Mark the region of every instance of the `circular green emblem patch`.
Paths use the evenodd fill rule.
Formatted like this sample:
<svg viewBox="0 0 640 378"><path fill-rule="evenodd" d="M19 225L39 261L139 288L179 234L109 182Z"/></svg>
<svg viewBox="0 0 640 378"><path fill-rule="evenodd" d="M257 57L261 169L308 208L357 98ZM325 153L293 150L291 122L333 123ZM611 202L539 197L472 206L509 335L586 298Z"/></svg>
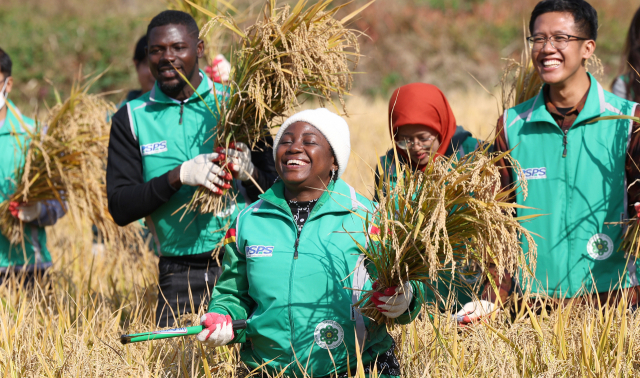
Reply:
<svg viewBox="0 0 640 378"><path fill-rule="evenodd" d="M315 329L314 334L315 341L317 345L324 349L333 349L340 345L344 338L344 332L341 326L337 322L330 320L325 320L317 325Z"/></svg>
<svg viewBox="0 0 640 378"><path fill-rule="evenodd" d="M612 239L608 235L604 234L596 234L590 238L587 244L587 251L590 257L596 260L602 260L606 259L611 256L614 250L614 245Z"/></svg>

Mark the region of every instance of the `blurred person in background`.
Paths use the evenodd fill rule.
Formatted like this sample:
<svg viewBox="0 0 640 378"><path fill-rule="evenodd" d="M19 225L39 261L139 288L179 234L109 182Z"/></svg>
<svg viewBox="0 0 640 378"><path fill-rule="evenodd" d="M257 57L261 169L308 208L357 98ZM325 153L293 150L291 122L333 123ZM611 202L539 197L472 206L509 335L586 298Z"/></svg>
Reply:
<svg viewBox="0 0 640 378"><path fill-rule="evenodd" d="M52 264L46 241L46 235L44 227L55 224L64 214L63 208L58 201L43 201L24 203L11 202L9 208L11 215L20 220L24 225L23 231L24 235L23 243L12 245L6 237L0 234L0 283L15 273L25 274L25 282L30 282L36 277L40 277ZM16 172L25 164L24 157L24 149L30 142L29 133L34 131L34 121L20 113L12 101L7 98L13 87L12 68L12 62L9 55L0 48L0 201L8 201L15 192L17 184Z"/></svg>
<svg viewBox="0 0 640 378"><path fill-rule="evenodd" d="M528 181L528 197L521 191L512 199L518 204L528 208L517 208L517 216L546 214L523 224L529 231L538 235L537 262L534 281L517 280L523 291L550 298L561 299L577 298L595 303L618 300L625 293L632 309L639 301L638 276L635 259L619 249L624 230L622 222L636 215L633 203L640 201L640 171L637 164L640 160L640 125L628 119L599 121L600 117L624 115L640 117L638 104L606 92L593 76L586 71L585 64L595 51L598 28L597 11L584 0L546 0L538 3L532 13L529 25L533 64L544 84L537 96L505 112L497 124L496 151L507 151L512 148L511 156L519 162ZM473 322L497 309L514 289L514 282L509 276L499 282L497 274L492 272L499 285L497 292L487 284L483 300L470 303L458 314L461 323ZM501 178L503 189L511 188L519 179L505 161L501 161ZM523 249L529 248L523 238Z"/></svg>
<svg viewBox="0 0 640 378"><path fill-rule="evenodd" d="M137 79L140 85L140 89L133 90L129 91L125 100L117 106L119 109L131 101L138 98L145 93L150 92L155 83L155 79L149 68L149 63L147 57L147 35L143 35L138 41L135 47L133 59L133 62L136 69Z"/></svg>
<svg viewBox="0 0 640 378"><path fill-rule="evenodd" d="M455 118L447 99L440 89L433 85L424 83L413 83L400 87L394 91L389 102L389 129L401 165L413 170L424 170L429 161L436 156L450 157L455 153L460 160L466 153L476 151L480 142L461 126L457 126ZM438 292L437 296L431 289L426 289L425 302L445 310L447 305L453 306L448 310L457 310L458 306L472 300L477 294L475 289L482 274L464 267L458 267L455 280L450 274L442 273L439 281L435 284ZM394 148L380 158L380 166L383 170L382 174L376 169L376 187L381 179L394 187L397 180ZM451 301L447 303L451 293Z"/></svg>
<svg viewBox="0 0 640 378"><path fill-rule="evenodd" d="M359 301L361 290L372 290L375 278L375 268L363 256L357 245L366 245L365 219L373 210L374 204L359 194L340 178L346 169L351 150L349 127L343 118L324 108L299 112L285 121L275 137L274 157L280 179L256 202L243 211L227 234L225 245L224 271L214 291L208 313L200 319L205 328L196 338L212 347L242 342L241 359L251 369L262 369L273 376L281 373L286 377L314 376L319 378L348 377L348 368L353 373L360 358L355 355L357 341L361 349L361 362L367 375L376 368L381 377L400 376L400 366L394 354L394 343L384 324L379 324L362 315L353 305ZM410 280L400 287L389 288L386 296L375 297L373 301L382 314L400 324L410 323L420 311L422 294L421 284ZM247 328L233 333L232 320L247 319Z"/></svg>
<svg viewBox="0 0 640 378"><path fill-rule="evenodd" d="M636 102L640 102L640 72L640 8L638 8L632 20L627 36L624 52L624 57L621 69L622 74L616 78L612 86L612 92L619 97Z"/></svg>
<svg viewBox="0 0 640 378"><path fill-rule="evenodd" d="M144 217L150 230L159 260L159 299L155 319L160 327L172 325L179 315L208 303L213 286L222 271L219 264L224 255L217 256L227 229L240 211L249 203L257 200L260 189L267 190L276 179L270 136L259 142L253 151L241 143L236 143L235 148L213 153L218 114L212 114L208 109L217 109L216 101L223 101L225 87L211 81L199 67L198 61L203 56L204 42L198 39L199 30L195 21L189 14L177 11L163 11L151 20L147 30L148 43L147 54L150 70L156 81L151 91L129 102L113 116L108 154L107 177L107 190L109 210L117 224L123 226ZM199 187L205 187L216 195L226 195L226 207L216 214L182 213ZM228 157L231 162L226 170L220 167Z"/></svg>

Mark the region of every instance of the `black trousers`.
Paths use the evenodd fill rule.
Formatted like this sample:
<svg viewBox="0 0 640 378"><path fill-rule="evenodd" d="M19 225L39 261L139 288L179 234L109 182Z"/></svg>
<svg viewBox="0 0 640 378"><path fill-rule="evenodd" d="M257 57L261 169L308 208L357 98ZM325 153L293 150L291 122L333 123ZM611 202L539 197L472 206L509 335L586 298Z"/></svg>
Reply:
<svg viewBox="0 0 640 378"><path fill-rule="evenodd" d="M156 310L156 323L158 327L170 327L175 325L180 315L193 312L197 313L200 306L208 306L213 288L223 270L217 262L222 260L222 254L218 260L212 258L212 252L202 254L177 257L160 257L159 264L159 281L158 302Z"/></svg>
<svg viewBox="0 0 640 378"><path fill-rule="evenodd" d="M41 286L45 287L44 286L50 283L43 281L45 274L49 268L44 269L32 269L23 271L21 270L8 269L0 273L0 286L6 281L16 280L14 281L18 282L22 282L24 288L29 289L33 288L34 283L38 280Z"/></svg>

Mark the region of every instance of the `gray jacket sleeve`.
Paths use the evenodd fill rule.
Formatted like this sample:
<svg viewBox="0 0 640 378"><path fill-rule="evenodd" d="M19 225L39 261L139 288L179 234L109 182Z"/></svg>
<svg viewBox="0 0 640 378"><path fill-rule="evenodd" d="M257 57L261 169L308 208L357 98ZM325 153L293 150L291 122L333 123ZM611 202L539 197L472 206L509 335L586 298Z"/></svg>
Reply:
<svg viewBox="0 0 640 378"><path fill-rule="evenodd" d="M628 99L627 94L627 86L625 82L619 77L615 79L615 80L612 87L612 93L619 97L623 98L624 99Z"/></svg>

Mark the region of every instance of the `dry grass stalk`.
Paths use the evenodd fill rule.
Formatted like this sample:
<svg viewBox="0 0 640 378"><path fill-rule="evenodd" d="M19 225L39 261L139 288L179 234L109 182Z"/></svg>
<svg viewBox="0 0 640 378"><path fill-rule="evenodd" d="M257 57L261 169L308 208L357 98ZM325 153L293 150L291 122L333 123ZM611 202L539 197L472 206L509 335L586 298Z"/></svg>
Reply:
<svg viewBox="0 0 640 378"><path fill-rule="evenodd" d="M489 264L495 264L497 271L513 273L519 268L535 270L536 246L531 234L519 223L529 218L515 218L515 208L520 205L506 202L507 198L517 190L523 191L526 197L526 180L506 191L501 191L500 177L496 162L505 157L509 160L508 153L489 155L485 149L466 155L460 162L455 155L449 158L437 157L421 172L397 166L398 178L397 185L381 180L377 190L380 200L377 213L372 216L380 232L380 243L370 243L369 248L360 248L376 269L378 285L376 290L382 292L387 288L399 285L409 280L418 280L428 284L438 279L439 273L448 271L450 276L456 277L456 269L469 264L486 272ZM380 323L393 321L383 316L369 301L372 291L362 295L363 313ZM518 177L525 177L516 161L512 161L513 169L518 173ZM529 247L526 257L521 244L521 236L527 240ZM381 172L390 167L379 167Z"/></svg>
<svg viewBox="0 0 640 378"><path fill-rule="evenodd" d="M200 35L205 38L205 60L209 65L219 52L230 43L229 34L224 32L223 28L217 27L213 27L215 23L211 23L211 18L198 10L195 6L192 6L184 0L165 0L169 9L182 11L190 14L193 16L201 30ZM232 12L237 15L238 10L234 5L234 0L192 0L196 6L209 10L217 15L223 15Z"/></svg>
<svg viewBox="0 0 640 378"><path fill-rule="evenodd" d="M52 200L59 201L65 208L68 214L79 226L87 222L95 225L104 241L110 243L116 243L122 247L132 244L145 244L140 235L140 227L136 224L121 228L114 223L108 211L107 204L105 173L110 125L107 117L116 111L116 107L101 96L88 94L91 85L98 77L83 84L79 81L73 86L69 98L49 109L44 122L36 122L35 128L28 132L31 141L27 147L23 145L25 166L17 171L17 187L11 199L0 204L0 221L3 233L15 246L23 241L23 224L7 211L10 202L30 202Z"/></svg>
<svg viewBox="0 0 640 378"><path fill-rule="evenodd" d="M200 377L225 378L246 377L246 369L239 360L236 347L204 348L192 337L123 346L118 341L120 334L154 330L154 308L156 301L157 258L149 251L138 252L132 245L122 249L107 244L103 253L92 255L86 247L91 241L90 223L84 223L80 232L73 219L66 217L48 230L48 243L54 263L50 273L50 284L34 289L24 289L13 279L0 286L0 372L11 377ZM403 377L470 377L487 378L510 377L640 377L640 311L630 312L625 307L589 303L584 305L542 307L530 314L525 308L514 311L516 317L510 317L510 310L475 326L462 329L446 314L441 317L436 309L424 309L435 315L432 321L427 315L417 319L410 325L394 327L390 332L394 339ZM354 141L360 144L371 130L354 128ZM183 317L178 324L185 325L200 318L196 315ZM386 104L381 104L383 119L386 113ZM376 118L362 125L375 124ZM383 133L388 125L382 124L380 128ZM370 378L378 378L378 374L369 374ZM353 377L365 378L354 372ZM201 314L206 310L195 308Z"/></svg>
<svg viewBox="0 0 640 378"><path fill-rule="evenodd" d="M334 17L343 6L327 10L333 0L316 2L305 10L307 0L301 0L292 8L288 6L277 7L275 0L270 0L266 5L259 20L242 32L232 16L220 16L190 2L204 13L212 18L211 23L219 23L235 33L239 39L233 45L231 59L232 68L227 101L218 104L219 121L216 127L216 146L226 147L232 142L241 142L251 145L269 133L269 128L280 125L280 120L300 105L300 95L312 96L319 99L321 104L325 102L333 104L332 96L336 96L346 114L344 98L350 91L352 84L351 66L356 67L359 57L358 32L345 27L346 22L361 10L339 20ZM223 200L206 190L199 190L194 197L189 209L199 208L202 213L219 212Z"/></svg>

